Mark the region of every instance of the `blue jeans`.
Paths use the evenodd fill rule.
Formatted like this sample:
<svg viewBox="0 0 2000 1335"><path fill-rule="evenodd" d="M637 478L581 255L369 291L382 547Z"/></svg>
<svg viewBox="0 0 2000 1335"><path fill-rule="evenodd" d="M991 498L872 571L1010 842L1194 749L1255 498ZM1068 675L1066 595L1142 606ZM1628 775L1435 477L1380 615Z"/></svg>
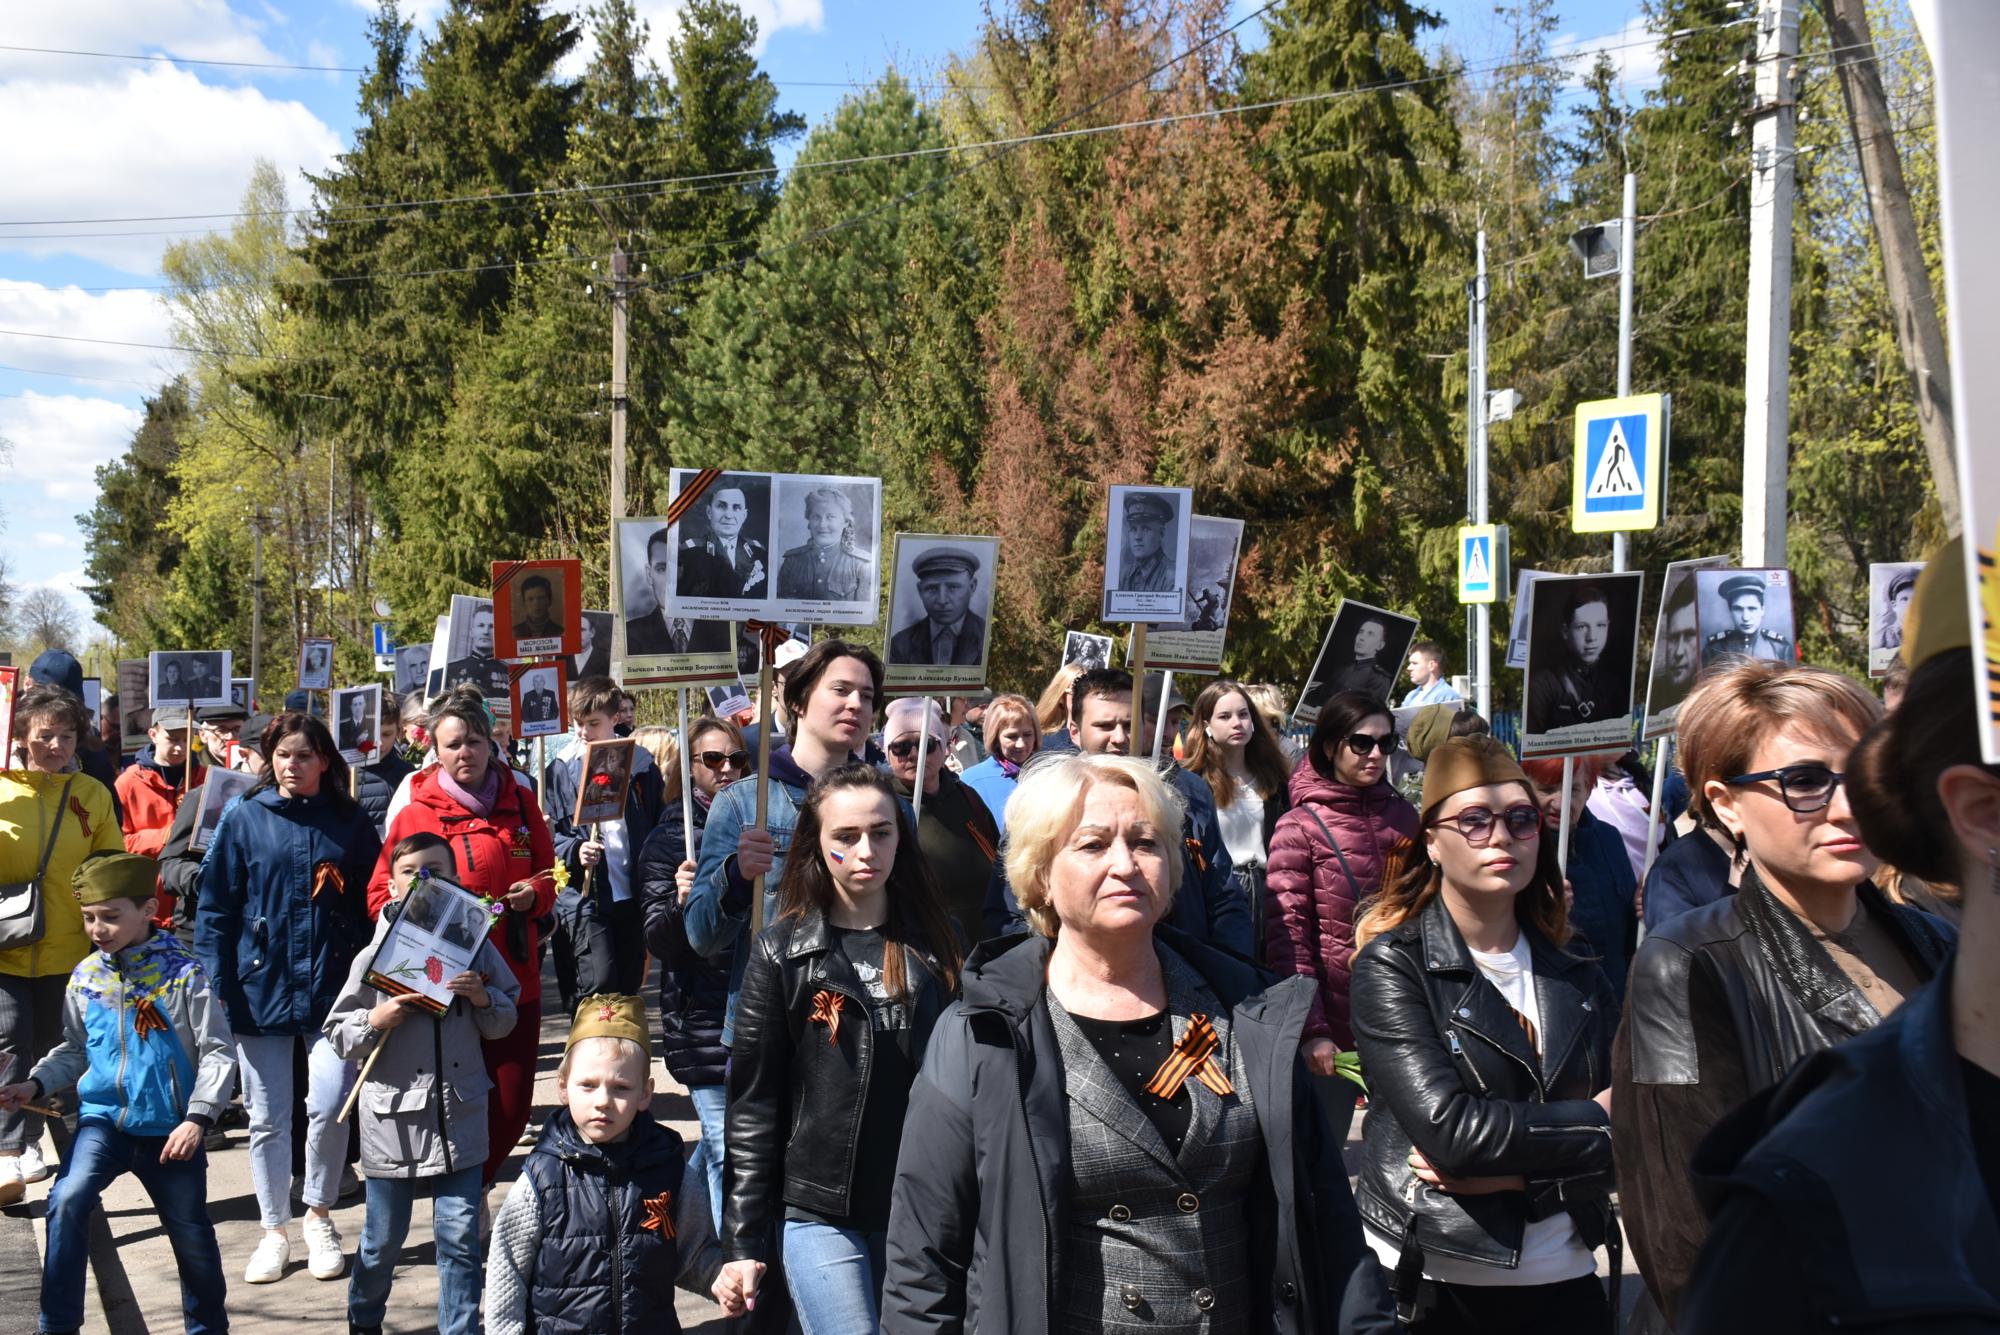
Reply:
<svg viewBox="0 0 2000 1335"><path fill-rule="evenodd" d="M722 1211L722 1186L725 1157L724 1133L726 1105L726 1086L717 1084L689 1088L688 1092L700 1124L700 1139L689 1161L689 1172L705 1171L715 1231L719 1237Z"/></svg>
<svg viewBox="0 0 2000 1335"><path fill-rule="evenodd" d="M846 1335L877 1329L879 1298L884 1279L886 1234L881 1232L863 1233L813 1221L785 1220L783 1242L786 1278L803 1335Z"/></svg>
<svg viewBox="0 0 2000 1335"><path fill-rule="evenodd" d="M42 1277L40 1329L47 1332L80 1330L84 1322L89 1221L106 1186L126 1171L135 1175L148 1193L172 1248L181 1280L187 1335L227 1332L226 1287L216 1236L206 1205L206 1154L198 1143L190 1160L163 1163L159 1160L167 1138L127 1135L106 1121L90 1118L82 1120L47 1201L47 1253Z"/></svg>
<svg viewBox="0 0 2000 1335"><path fill-rule="evenodd" d="M304 1200L307 1207L331 1207L337 1202L339 1170L345 1164L351 1125L336 1117L355 1076L355 1067L339 1058L324 1035L238 1036L239 1074L250 1123L249 1164L263 1229L284 1231L290 1222L292 1121L302 1101L307 1119ZM308 1047L308 1089L294 1089L293 1070L294 1049L303 1041Z"/></svg>
<svg viewBox="0 0 2000 1335"><path fill-rule="evenodd" d="M348 1298L348 1321L357 1326L379 1326L383 1323L397 1259L407 1236L413 1201L420 1193L431 1197L439 1291L437 1328L441 1335L477 1335L481 1328L481 1298L484 1281L477 1224L482 1168L476 1164L447 1175L422 1178L370 1178L366 1180L366 1217L356 1254Z"/></svg>

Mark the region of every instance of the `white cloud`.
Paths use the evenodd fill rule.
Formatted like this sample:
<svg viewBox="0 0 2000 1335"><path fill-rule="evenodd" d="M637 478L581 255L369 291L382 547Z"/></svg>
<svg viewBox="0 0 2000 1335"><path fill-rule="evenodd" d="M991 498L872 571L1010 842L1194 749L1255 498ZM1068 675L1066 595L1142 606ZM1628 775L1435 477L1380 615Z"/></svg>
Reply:
<svg viewBox="0 0 2000 1335"><path fill-rule="evenodd" d="M795 27L818 33L823 28L825 0L739 0L739 8L758 25L754 53L761 55L774 32ZM668 41L680 29L680 0L634 0L637 17L649 26L648 54L665 70L669 58ZM554 7L571 11L584 37L557 69L560 76L570 78L583 74L595 52L589 29L588 0L558 0ZM442 10L442 0L430 0L437 10Z"/></svg>
<svg viewBox="0 0 2000 1335"><path fill-rule="evenodd" d="M12 444L11 457L0 468L0 492L10 523L33 524L39 529L51 528L96 497L95 468L121 455L144 418L140 409L105 398L70 395L46 395L30 391L17 398L0 399L0 437Z"/></svg>
<svg viewBox="0 0 2000 1335"><path fill-rule="evenodd" d="M238 208L256 158L276 162L298 195L298 169L324 170L344 147L339 137L300 102L270 98L257 88L216 86L179 67L147 66L85 83L18 78L0 82L0 124L10 128L0 139L0 179L8 182L4 212L6 221L228 213ZM0 227L0 248L37 257L72 253L133 272L153 272L168 236L111 234L227 225L221 220Z"/></svg>
<svg viewBox="0 0 2000 1335"><path fill-rule="evenodd" d="M1640 94L1657 87L1661 80L1661 55L1659 39L1650 29L1644 16L1629 17L1622 28L1614 34L1588 37L1573 33L1559 35L1552 44L1554 54L1560 57L1575 57L1566 61L1570 85L1579 87L1594 65L1596 52L1604 52L1616 70L1618 84L1628 101L1637 101Z"/></svg>
<svg viewBox="0 0 2000 1335"><path fill-rule="evenodd" d="M64 0L60 3L21 3L7 7L7 44L14 46L136 54L169 54L194 59L285 63L287 58L270 50L260 35L267 24L235 12L225 0L147 0L139 5L127 0ZM108 62L100 58L70 57L33 52L0 52L0 80L22 77L42 79L89 79L102 71Z"/></svg>
<svg viewBox="0 0 2000 1335"><path fill-rule="evenodd" d="M116 346L120 343L169 345L175 342L166 308L155 293L129 290L94 294L73 286L54 288L37 283L0 279L0 330L62 336L46 338L0 334L0 364L141 382L128 387L133 394L164 381L186 360L183 355L154 348ZM67 341L75 339L109 340L105 342Z"/></svg>

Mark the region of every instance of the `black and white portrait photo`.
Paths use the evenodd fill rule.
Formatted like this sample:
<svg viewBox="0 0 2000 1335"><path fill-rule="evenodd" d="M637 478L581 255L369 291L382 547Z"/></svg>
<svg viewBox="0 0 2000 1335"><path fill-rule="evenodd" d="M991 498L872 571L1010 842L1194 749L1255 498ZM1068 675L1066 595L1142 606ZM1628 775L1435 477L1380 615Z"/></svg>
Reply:
<svg viewBox="0 0 2000 1335"><path fill-rule="evenodd" d="M1924 567L1924 562L1872 563L1869 568L1868 668L1870 677L1884 677L1893 665L1903 645L1904 623L1917 580Z"/></svg>
<svg viewBox="0 0 2000 1335"><path fill-rule="evenodd" d="M734 675L737 680L751 682L753 690L760 672L762 648L759 634L744 623L735 623L733 630L735 646ZM778 623L786 634L773 651L773 670L785 666L811 645L811 624L800 622Z"/></svg>
<svg viewBox="0 0 2000 1335"><path fill-rule="evenodd" d="M515 736L524 739L557 735L565 730L564 680L560 664L516 665L510 672Z"/></svg>
<svg viewBox="0 0 2000 1335"><path fill-rule="evenodd" d="M396 646L393 657L394 664L393 689L401 696L424 689L432 648L430 643Z"/></svg>
<svg viewBox="0 0 2000 1335"><path fill-rule="evenodd" d="M491 916L475 904L448 898L441 902L436 932L439 938L456 948L469 953L476 948Z"/></svg>
<svg viewBox="0 0 2000 1335"><path fill-rule="evenodd" d="M334 640L326 637L308 637L302 641L298 672L298 688L305 690L330 690L332 685Z"/></svg>
<svg viewBox="0 0 2000 1335"><path fill-rule="evenodd" d="M674 575L674 536L663 518L617 520L619 562L614 585L619 616L624 617L626 638L624 668L627 677L658 678L669 681L701 677L696 669L705 663L708 676L726 675L730 670L730 633L728 620L693 618L668 612L668 601Z"/></svg>
<svg viewBox="0 0 2000 1335"><path fill-rule="evenodd" d="M1726 557L1719 556L1671 563L1667 567L1648 680L1642 740L1653 740L1674 731L1679 707L1699 676L1701 659L1694 572L1703 569L1721 569L1729 563Z"/></svg>
<svg viewBox="0 0 2000 1335"><path fill-rule="evenodd" d="M151 715L150 664L148 659L118 660L116 670L116 692L119 714L121 752L131 753L147 744Z"/></svg>
<svg viewBox="0 0 2000 1335"><path fill-rule="evenodd" d="M779 475L774 478L773 547L778 554L772 618L844 625L874 624L878 616L881 540L879 479L809 475Z"/></svg>
<svg viewBox="0 0 2000 1335"><path fill-rule="evenodd" d="M573 681L589 676L610 675L612 654L614 613L607 610L584 609L581 614L581 646L579 652L569 656L569 678Z"/></svg>
<svg viewBox="0 0 2000 1335"><path fill-rule="evenodd" d="M1359 691L1376 700L1389 701L1396 678L1403 667L1418 626L1417 620L1352 600L1341 601L1299 699L1293 718L1301 725L1316 722L1321 707L1332 695L1349 690Z"/></svg>
<svg viewBox="0 0 2000 1335"><path fill-rule="evenodd" d="M382 689L379 683L339 689L333 692L332 703L336 744L343 757L352 764L366 764L380 758L380 725Z"/></svg>
<svg viewBox="0 0 2000 1335"><path fill-rule="evenodd" d="M497 562L492 565L497 656L507 660L546 657L575 652L580 641L581 561L573 559Z"/></svg>
<svg viewBox="0 0 2000 1335"><path fill-rule="evenodd" d="M243 677L231 678L230 695L232 705L243 710L247 713L251 711L253 702L253 682L251 678Z"/></svg>
<svg viewBox="0 0 2000 1335"><path fill-rule="evenodd" d="M999 542L995 537L897 534L895 546L896 562L891 583L885 688L907 687L935 690L972 690L985 684L993 590Z"/></svg>
<svg viewBox="0 0 2000 1335"><path fill-rule="evenodd" d="M156 651L149 654L150 681L147 702L152 709L168 704L194 706L230 704L231 651L213 651Z"/></svg>
<svg viewBox="0 0 2000 1335"><path fill-rule="evenodd" d="M206 850L230 801L249 792L258 783L258 776L246 770L228 769L218 765L208 768L206 782L198 787L197 806L189 847L191 852L200 853Z"/></svg>
<svg viewBox="0 0 2000 1335"><path fill-rule="evenodd" d="M1086 670L1102 669L1110 665L1114 645L1111 637L1070 630L1065 632L1062 657L1062 665L1079 664Z"/></svg>
<svg viewBox="0 0 2000 1335"><path fill-rule="evenodd" d="M1171 620L1181 617L1187 592L1192 492L1186 488L1116 485L1109 488L1103 619L1107 621L1140 621Z"/></svg>
<svg viewBox="0 0 2000 1335"><path fill-rule="evenodd" d="M1511 670L1522 670L1526 667L1529 639L1529 626L1530 586L1543 572L1532 570L1517 570L1516 575L1508 644L1503 666Z"/></svg>
<svg viewBox="0 0 2000 1335"><path fill-rule="evenodd" d="M1176 621L1153 623L1149 629L1146 648L1148 666L1170 670L1209 673L1220 672L1244 525L1242 520L1195 514L1190 522L1189 573L1182 617Z"/></svg>
<svg viewBox="0 0 2000 1335"><path fill-rule="evenodd" d="M1569 576L1543 575L1531 584L1528 668L1522 746L1523 755L1560 755L1626 747L1631 742L1637 632L1644 577L1640 571Z"/></svg>
<svg viewBox="0 0 2000 1335"><path fill-rule="evenodd" d="M694 618L723 619L758 616L767 610L773 587L771 481L768 474L724 473L710 482L672 531L667 551L670 570L661 599L674 614ZM670 486L675 497L702 477L698 470L674 469ZM656 560L655 543L649 534L647 560Z"/></svg>
<svg viewBox="0 0 2000 1335"><path fill-rule="evenodd" d="M1782 568L1752 568L1696 571L1697 613L1703 668L1734 659L1749 658L1791 663L1797 661L1790 572Z"/></svg>
<svg viewBox="0 0 2000 1335"><path fill-rule="evenodd" d="M710 712L721 718L730 718L749 713L753 708L753 702L740 684L717 685L706 688L705 694Z"/></svg>
<svg viewBox="0 0 2000 1335"><path fill-rule="evenodd" d="M497 654L495 632L496 620L492 600L468 595L452 595L446 637L445 688L467 683L478 687L489 702L506 699L508 686L507 665Z"/></svg>

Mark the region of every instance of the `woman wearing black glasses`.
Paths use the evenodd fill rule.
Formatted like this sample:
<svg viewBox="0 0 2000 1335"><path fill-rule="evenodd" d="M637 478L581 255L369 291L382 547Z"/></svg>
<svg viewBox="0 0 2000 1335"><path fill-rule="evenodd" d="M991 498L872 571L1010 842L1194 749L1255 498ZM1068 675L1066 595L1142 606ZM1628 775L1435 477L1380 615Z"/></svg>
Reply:
<svg viewBox="0 0 2000 1335"><path fill-rule="evenodd" d="M1321 707L1304 760L1292 773L1288 788L1291 807L1276 821L1266 864L1264 913L1267 966L1277 972L1312 976L1319 983L1300 1044L1310 1071L1321 1077L1333 1077L1336 1053L1354 1046L1349 1022L1349 972L1354 950L1355 907L1380 888L1388 853L1418 832L1417 811L1387 781L1389 757L1398 741L1386 702L1357 691L1339 691ZM1332 1130L1344 1136L1346 1125L1340 1096L1327 1102ZM1322 1095L1344 1096L1346 1113L1352 1113L1352 1085L1321 1085Z"/></svg>
<svg viewBox="0 0 2000 1335"><path fill-rule="evenodd" d="M945 913L959 928L963 949L984 937L982 914L1001 835L996 818L978 793L946 766L947 734L943 717L935 704L924 697L904 697L887 705L882 737L888 756L888 768L899 796L912 799L918 780L918 754L922 728L927 720L930 731L916 832L918 842L936 878Z"/></svg>
<svg viewBox="0 0 2000 1335"><path fill-rule="evenodd" d="M1357 1197L1368 1239L1391 1276L1401 1319L1420 1332L1553 1335L1610 1330L1613 1309L1596 1277L1594 1248L1611 1241L1614 1277L1618 1260L1609 1197L1613 1184L1608 1084L1617 1005L1593 951L1571 950L1561 873L1529 780L1504 746L1488 737L1449 740L1432 752L1424 774L1422 836L1393 858L1384 888L1361 908L1353 973L1353 1025L1371 1097Z"/></svg>
<svg viewBox="0 0 2000 1335"><path fill-rule="evenodd" d="M665 781L661 819L643 845L637 866L647 949L660 960L661 1054L670 1073L688 1089L702 1133L691 1164L706 1173L714 1227L720 1228L725 1098L724 1077L729 1052L722 1039L732 960L730 951L715 959L704 958L688 944L682 907L694 881L702 833L712 799L722 789L747 774L752 764L739 727L729 719L706 717L695 722L688 736L694 837L690 843L683 828L681 773L671 731L665 734L662 752L654 756Z"/></svg>
<svg viewBox="0 0 2000 1335"><path fill-rule="evenodd" d="M1847 677L1824 669L1750 660L1711 674L1685 699L1679 719L1679 756L1696 818L1722 830L1749 862L1738 893L1670 920L1645 940L1630 966L1626 1016L1614 1055L1614 1107L1621 1199L1636 1258L1660 1313L1647 1312L1639 1328L1663 1329L1676 1319L1682 1292L1708 1229L1687 1168L1695 1147L1723 1114L1777 1081L1805 1057L1871 1028L1939 970L1949 949L1950 929L1919 911L1891 904L1868 881L1877 866L1848 802L1843 770L1858 739L1881 715L1875 698Z"/></svg>

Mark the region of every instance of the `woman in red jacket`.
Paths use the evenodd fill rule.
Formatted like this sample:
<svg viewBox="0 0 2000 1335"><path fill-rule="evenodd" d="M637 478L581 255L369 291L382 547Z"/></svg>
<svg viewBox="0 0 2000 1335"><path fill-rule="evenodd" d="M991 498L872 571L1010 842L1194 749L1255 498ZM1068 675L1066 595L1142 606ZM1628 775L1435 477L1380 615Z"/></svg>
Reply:
<svg viewBox="0 0 2000 1335"><path fill-rule="evenodd" d="M449 841L461 886L488 899L503 899L509 910L493 930L493 939L520 984L519 1021L507 1036L482 1043L487 1071L496 1085L488 1102L489 1150L483 1181L490 1185L529 1121L540 1036L540 970L535 919L553 910L556 888L551 873L556 862L551 837L533 793L516 782L507 764L497 760L491 717L480 691L461 685L441 699L429 722L438 762L413 775L408 804L392 819L369 891L369 913L377 916L390 897L389 851L405 837L423 830L439 834Z"/></svg>
<svg viewBox="0 0 2000 1335"><path fill-rule="evenodd" d="M1354 1047L1349 1018L1349 988L1356 905L1380 891L1388 852L1399 843L1417 837L1418 813L1387 781L1388 761L1398 742L1387 703L1359 691L1342 691L1322 705L1304 760L1290 776L1291 809L1279 818L1272 836L1266 872L1265 936L1268 968L1315 977L1319 987L1302 1034L1301 1049L1310 1071L1331 1077L1336 1052Z"/></svg>

